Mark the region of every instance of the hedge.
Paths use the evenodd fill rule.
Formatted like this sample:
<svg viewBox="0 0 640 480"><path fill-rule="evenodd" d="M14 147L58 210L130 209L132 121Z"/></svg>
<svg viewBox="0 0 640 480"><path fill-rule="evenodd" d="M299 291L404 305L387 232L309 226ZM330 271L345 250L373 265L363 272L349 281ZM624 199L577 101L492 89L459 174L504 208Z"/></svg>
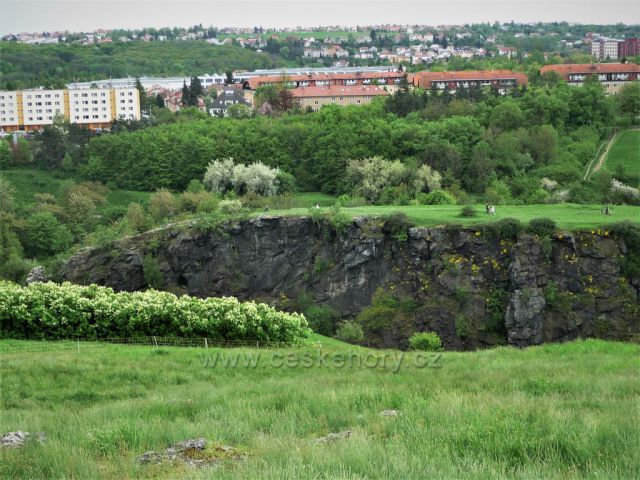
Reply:
<svg viewBox="0 0 640 480"><path fill-rule="evenodd" d="M60 339L153 336L202 337L218 340L279 342L294 343L306 337L309 331L306 319L302 314L280 312L265 304L250 302L241 302L231 297L199 299L185 295L178 297L170 293L152 290L131 293L127 292L116 293L112 289L94 285L82 286L66 283L35 283L25 287L9 282L0 282L0 336L6 338L35 339Z"/></svg>

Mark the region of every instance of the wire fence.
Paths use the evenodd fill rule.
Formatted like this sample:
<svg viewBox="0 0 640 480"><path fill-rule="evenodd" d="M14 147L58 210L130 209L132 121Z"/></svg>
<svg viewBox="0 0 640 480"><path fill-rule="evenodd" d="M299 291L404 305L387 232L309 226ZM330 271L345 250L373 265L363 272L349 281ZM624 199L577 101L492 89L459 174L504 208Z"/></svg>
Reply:
<svg viewBox="0 0 640 480"><path fill-rule="evenodd" d="M212 348L242 348L265 349L284 348L293 346L293 344L284 342L253 341L249 340L229 340L205 338L191 338L151 336L149 337L119 337L94 339L84 338L69 340L52 340L48 339L34 340L6 340L0 343L0 355L7 354L34 353L61 353L86 352L90 350L101 349L118 345L145 346L153 348L170 347L197 348L207 349Z"/></svg>

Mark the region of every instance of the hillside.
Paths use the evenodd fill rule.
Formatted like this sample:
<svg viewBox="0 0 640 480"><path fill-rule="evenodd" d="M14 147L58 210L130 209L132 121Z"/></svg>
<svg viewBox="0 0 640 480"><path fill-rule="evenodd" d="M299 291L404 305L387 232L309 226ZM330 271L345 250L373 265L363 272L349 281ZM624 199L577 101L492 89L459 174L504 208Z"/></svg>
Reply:
<svg viewBox="0 0 640 480"><path fill-rule="evenodd" d="M55 86L60 87L69 82L112 78L144 76L172 76L185 75L189 76L224 72L228 70L270 68L280 66L269 55L256 53L250 50L234 46L215 46L199 41L175 41L173 42L140 42L105 44L96 46L90 45L32 45L4 42L0 42L0 89L15 89L42 86Z"/></svg>
<svg viewBox="0 0 640 480"><path fill-rule="evenodd" d="M0 477L31 479L54 478L212 478L212 471L189 468L179 464L143 465L135 460L146 451L159 451L185 439L202 438L226 448L207 451L211 459L221 461L214 469L215 478L525 478L638 478L640 471L635 399L640 395L637 362L639 345L590 340L521 350L505 348L469 353L444 352L441 357L396 352L357 349L331 341L290 349L266 350L238 349L192 349L122 346L80 347L80 352L8 354L9 340L0 343L0 374L3 380L0 431L44 432L48 439L42 446L36 442L23 449L0 449ZM257 367L223 367L222 362L236 356L243 362L254 359ZM312 367L279 367L285 357L292 363L306 356L312 360ZM384 410L396 410L398 416L381 416ZM340 367L345 357L352 361Z"/></svg>

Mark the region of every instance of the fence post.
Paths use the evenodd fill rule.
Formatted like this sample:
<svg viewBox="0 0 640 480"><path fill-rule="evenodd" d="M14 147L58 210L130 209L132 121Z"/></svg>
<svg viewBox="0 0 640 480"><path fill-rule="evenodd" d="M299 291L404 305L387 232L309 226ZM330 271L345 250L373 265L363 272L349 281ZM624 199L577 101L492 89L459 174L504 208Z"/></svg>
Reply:
<svg viewBox="0 0 640 480"><path fill-rule="evenodd" d="M205 347L205 349L208 349L208 341L206 337L205 337L204 341Z"/></svg>
<svg viewBox="0 0 640 480"><path fill-rule="evenodd" d="M153 339L155 347L158 348L158 346L156 336L153 336Z"/></svg>
<svg viewBox="0 0 640 480"><path fill-rule="evenodd" d="M80 341L81 340L77 339L77 352L80 353Z"/></svg>

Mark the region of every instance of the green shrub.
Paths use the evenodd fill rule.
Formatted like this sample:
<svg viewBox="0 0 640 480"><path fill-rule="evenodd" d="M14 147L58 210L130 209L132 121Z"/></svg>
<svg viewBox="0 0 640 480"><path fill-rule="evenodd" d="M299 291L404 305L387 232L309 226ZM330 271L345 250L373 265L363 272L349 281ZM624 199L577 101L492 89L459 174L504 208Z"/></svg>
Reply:
<svg viewBox="0 0 640 480"><path fill-rule="evenodd" d="M469 205L463 207L460 211L459 216L462 217L468 218L477 216L477 211L473 206Z"/></svg>
<svg viewBox="0 0 640 480"><path fill-rule="evenodd" d="M73 238L71 233L65 225L60 224L53 214L46 212L40 212L32 215L27 219L25 228L23 241L27 254L35 256L48 256L56 254L66 250L71 245Z"/></svg>
<svg viewBox="0 0 640 480"><path fill-rule="evenodd" d="M143 262L143 273L145 281L150 288L158 289L163 287L164 283L164 279L162 274L158 266L157 260L151 255L145 255Z"/></svg>
<svg viewBox="0 0 640 480"><path fill-rule="evenodd" d="M177 204L175 198L169 190L165 189L159 189L149 197L149 210L151 215L155 221L160 221L173 216L177 211Z"/></svg>
<svg viewBox="0 0 640 480"><path fill-rule="evenodd" d="M395 295L379 287L372 297L372 304L361 311L356 320L369 333L377 333L395 324L401 324L408 321L412 318L417 306L416 302L410 297L404 297Z"/></svg>
<svg viewBox="0 0 640 480"><path fill-rule="evenodd" d="M232 199L230 200L223 200L219 202L218 207L220 212L226 215L236 215L242 212L243 205L241 201L236 199Z"/></svg>
<svg viewBox="0 0 640 480"><path fill-rule="evenodd" d="M557 227L556 222L548 218L539 218L537 219L532 219L529 223L527 230L530 233L537 235L541 237L548 237L555 231Z"/></svg>
<svg viewBox="0 0 640 480"><path fill-rule="evenodd" d="M149 227L149 222L145 214L144 209L140 204L136 203L130 203L127 209L126 217L130 228L134 233L139 233L144 231Z"/></svg>
<svg viewBox="0 0 640 480"><path fill-rule="evenodd" d="M435 190L425 195L426 194L422 194L417 197L421 204L426 205L452 205L456 204L456 199L452 195L447 192L443 190Z"/></svg>
<svg viewBox="0 0 640 480"><path fill-rule="evenodd" d="M310 328L315 332L327 336L332 336L335 331L335 324L338 317L338 313L328 306L318 306L314 305L306 309L304 313Z"/></svg>
<svg viewBox="0 0 640 480"><path fill-rule="evenodd" d="M440 338L437 333L433 332L422 332L413 334L409 339L409 343L412 350L431 351L442 351L442 343Z"/></svg>
<svg viewBox="0 0 640 480"><path fill-rule="evenodd" d="M364 342L364 335L362 327L356 323L352 321L348 321L342 323L338 328L336 332L335 338L348 343L357 344Z"/></svg>
<svg viewBox="0 0 640 480"><path fill-rule="evenodd" d="M279 170L276 176L277 191L278 195L292 194L297 192L298 190L295 179L293 175L287 172Z"/></svg>
<svg viewBox="0 0 640 480"><path fill-rule="evenodd" d="M339 203L337 203L332 206L330 210L327 218L330 224L336 232L341 234L346 232L349 227L352 223L351 217L346 213L341 210Z"/></svg>
<svg viewBox="0 0 640 480"><path fill-rule="evenodd" d="M486 224L483 227L484 234L489 237L500 240L505 239L515 240L520 232L522 232L523 228L519 220L511 218L506 218L495 222Z"/></svg>
<svg viewBox="0 0 640 480"><path fill-rule="evenodd" d="M197 220L195 224L195 227L198 232L205 233L215 233L219 234L224 232L223 226L226 219L225 218L222 213L217 210L207 214L202 213L197 216Z"/></svg>
<svg viewBox="0 0 640 480"><path fill-rule="evenodd" d="M390 235L394 240L402 242L408 240L408 230L416 225L407 217L407 215L403 212L393 212L383 216L380 218L383 220L384 224L382 229L383 233Z"/></svg>
<svg viewBox="0 0 640 480"><path fill-rule="evenodd" d="M36 283L24 287L8 282L0 282L0 337L35 339L96 338L148 336L205 337L214 340L258 341L273 342L296 342L306 337L309 331L305 316L295 313L289 314L277 311L268 305L251 302L240 302L233 297L199 299L185 295L178 297L166 292L155 291L115 293L112 289L93 285L87 287L72 284Z"/></svg>
<svg viewBox="0 0 640 480"><path fill-rule="evenodd" d="M204 190L204 186L202 182L198 179L192 179L188 184L186 190L186 192L195 193L203 192Z"/></svg>
<svg viewBox="0 0 640 480"><path fill-rule="evenodd" d="M455 319L455 330L457 335L461 337L467 337L469 334L469 324L468 320L464 314L458 314Z"/></svg>

